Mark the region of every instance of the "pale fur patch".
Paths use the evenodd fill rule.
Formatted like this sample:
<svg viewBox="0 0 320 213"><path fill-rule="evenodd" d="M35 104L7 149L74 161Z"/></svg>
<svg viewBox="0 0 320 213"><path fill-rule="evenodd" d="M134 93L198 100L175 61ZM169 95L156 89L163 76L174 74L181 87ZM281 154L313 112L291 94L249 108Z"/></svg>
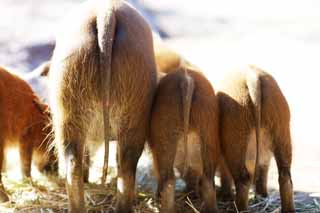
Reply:
<svg viewBox="0 0 320 213"><path fill-rule="evenodd" d="M259 158L259 165L269 165L272 154L273 156L271 149L272 139L268 133L265 129L261 128L260 131L260 137ZM256 137L255 130L253 129L250 134L248 138L248 144L246 156L246 167L250 173L255 171L256 149Z"/></svg>
<svg viewBox="0 0 320 213"><path fill-rule="evenodd" d="M124 192L124 181L122 177L118 177L117 180L117 189L119 193L123 194Z"/></svg>
<svg viewBox="0 0 320 213"><path fill-rule="evenodd" d="M183 173L183 169L184 161L187 161L187 167L192 169L192 170L196 171L200 174L202 174L203 170L202 158L201 153L201 144L200 137L194 132L189 132L188 137L188 142L187 147L188 153L185 153L184 148L184 142L183 137L178 141L177 150L174 163L174 168L175 176L177 177L181 177Z"/></svg>
<svg viewBox="0 0 320 213"><path fill-rule="evenodd" d="M70 185L72 184L72 173L70 172L68 172L64 175L66 175L67 184ZM68 166L67 170L68 170L72 169L68 167L72 166L69 164L66 164L67 168Z"/></svg>
<svg viewBox="0 0 320 213"><path fill-rule="evenodd" d="M255 169L256 153L256 136L254 128L249 135L248 138L248 143L246 155L246 160L245 164L247 169L250 174L254 174Z"/></svg>
<svg viewBox="0 0 320 213"><path fill-rule="evenodd" d="M259 153L260 153L259 157L259 161L260 165L268 165L270 164L270 160L273 155L272 150L271 152L272 146L272 139L270 134L266 130L262 128L260 131L260 148Z"/></svg>

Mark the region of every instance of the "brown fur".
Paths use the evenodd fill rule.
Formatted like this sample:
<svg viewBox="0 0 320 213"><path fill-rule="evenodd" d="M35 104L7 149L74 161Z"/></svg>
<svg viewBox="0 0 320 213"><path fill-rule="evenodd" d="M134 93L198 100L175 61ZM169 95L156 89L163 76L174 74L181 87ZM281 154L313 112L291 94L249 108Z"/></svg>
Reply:
<svg viewBox="0 0 320 213"><path fill-rule="evenodd" d="M31 161L33 159L40 172L43 171L48 166L55 163L54 152L48 150L50 143L50 137L48 137L51 131L50 125L48 126L50 118L45 111L47 108L38 98L27 83L16 75L12 74L4 68L0 66L0 171L2 170L3 161L6 155L6 149L14 146L18 146L20 154L22 176L29 178L31 177ZM7 201L8 197L2 184L0 172L0 201Z"/></svg>
<svg viewBox="0 0 320 213"><path fill-rule="evenodd" d="M169 48L167 45L160 41L154 40L154 50L156 62L157 70L158 82L168 73L176 71L180 67L184 66L184 67L188 66L195 70L200 71L193 65L184 59L176 52ZM49 74L51 61L45 61L38 67L33 71L33 76L40 77L47 77ZM105 150L103 172L101 180L102 183L105 183L108 169L108 154L109 148L108 143L105 146ZM89 173L89 168L91 163L90 160L90 155L93 154L87 151L84 166L84 181L88 183ZM176 165L184 164L184 159L181 159L180 163L180 156L184 156L185 151L183 151L180 146L178 150ZM197 171L201 169L197 168Z"/></svg>
<svg viewBox="0 0 320 213"><path fill-rule="evenodd" d="M282 212L294 212L292 184L290 171L292 155L292 151L290 133L290 114L289 107L283 94L273 77L267 73L253 66L249 67L231 74L222 82L221 87L217 94L219 100L220 116L220 132L221 146L226 166L222 166L222 188L226 194L231 195L232 178L234 180L236 189L236 203L239 210L246 210L248 207L248 192L255 175L256 175L256 193L267 197L267 174L270 161L272 154L274 155L277 163L279 174L279 180L282 208ZM233 178L228 177L227 166Z"/></svg>
<svg viewBox="0 0 320 213"><path fill-rule="evenodd" d="M112 137L118 141L117 155L118 167L118 187L116 212L133 212L132 207L134 195L135 177L137 162L142 152L148 131L149 118L156 82L156 71L151 32L148 25L139 13L126 3L119 1L108 3L103 1L100 5L87 2L75 11L65 25L64 31L59 34L52 60L50 70L50 94L55 132L60 158L64 159L66 166L66 184L69 200L69 211L74 212L85 212L85 207L83 185L83 163L85 149L94 147L96 143Z"/></svg>
<svg viewBox="0 0 320 213"><path fill-rule="evenodd" d="M169 73L175 71L181 66L187 64L191 64L184 59L176 52L169 47L167 45L160 41L154 41L154 51L156 62L157 71L161 72L162 73ZM39 65L33 72L35 76L40 77L46 77L49 75L50 67L51 60L48 60Z"/></svg>
<svg viewBox="0 0 320 213"><path fill-rule="evenodd" d="M162 42L154 40L154 44L155 58L156 59L157 71L160 72L159 76L164 76L164 73L165 74L176 71L179 67L186 67L191 68L195 71L200 71L196 66L192 64L181 56L180 54L176 52L172 49Z"/></svg>
<svg viewBox="0 0 320 213"><path fill-rule="evenodd" d="M155 172L158 180L158 195L161 196L161 212L174 212L174 185L175 181L174 174L174 166L178 168L185 175L184 177L189 185L199 185L199 193L205 204L202 212L217 212L215 189L212 180L214 175L219 152L218 129L218 103L213 88L203 75L190 69L180 68L178 71L170 73L161 79L158 86L153 106L151 121L150 138L149 143L153 155ZM184 162L182 166L176 165L175 160L178 156L182 156L178 149L182 147L190 147L201 149L198 153L194 153L193 149L183 149L184 153L184 158L177 161ZM192 160L198 161L202 158L201 167L201 171L193 170ZM187 140L190 134L195 135L198 140ZM187 162L187 167L184 166Z"/></svg>
<svg viewBox="0 0 320 213"><path fill-rule="evenodd" d="M154 42L155 54L156 60L157 70L164 73L168 73L168 72L176 70L181 64L182 63L182 59L180 55L179 55L175 52L169 48L164 44L161 42Z"/></svg>
<svg viewBox="0 0 320 213"><path fill-rule="evenodd" d="M191 65L191 64L182 58L179 54L175 52L162 42L158 41L154 41L154 50L156 62L157 70L158 81L168 73L171 72L176 71L180 66ZM42 77L46 77L49 75L51 60L44 62L32 72L32 75L38 77L38 78ZM102 183L105 183L108 169L108 154L109 148L108 143L105 146L104 164L103 168L103 172L101 180ZM90 155L95 154L88 152L86 154L84 172L84 182L88 182L90 162Z"/></svg>

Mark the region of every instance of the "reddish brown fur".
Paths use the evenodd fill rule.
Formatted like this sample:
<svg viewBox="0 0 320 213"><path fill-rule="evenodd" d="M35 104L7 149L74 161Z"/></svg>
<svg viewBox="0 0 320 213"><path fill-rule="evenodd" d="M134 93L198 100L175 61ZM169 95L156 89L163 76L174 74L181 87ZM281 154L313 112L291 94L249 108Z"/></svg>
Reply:
<svg viewBox="0 0 320 213"><path fill-rule="evenodd" d="M174 185L175 181L174 174L175 158L177 157L178 141L181 139L185 146L200 147L200 151L195 159L190 159L189 151L193 153L193 150L187 150L187 154L184 159L188 164L194 160L202 159L202 171L194 170L192 166L188 165L187 171L184 170L186 181L193 186L199 184L199 192L205 204L203 212L217 212L215 190L212 181L215 170L219 152L218 129L218 103L213 88L203 75L190 69L186 70L182 68L175 72L171 72L163 78L161 80L158 86L153 106L151 121L151 129L149 142L153 155L155 172L158 179L158 195L161 195L162 212L174 212ZM194 88L191 94L190 118L186 117L184 101L188 88L186 83L192 81ZM192 140L184 141L185 131L184 132L185 118L189 123L189 127L186 134L195 133L201 140ZM180 171L183 170L180 166Z"/></svg>
<svg viewBox="0 0 320 213"><path fill-rule="evenodd" d="M176 52L171 49L167 45L162 42L158 41L154 41L154 51L156 62L157 71L164 73L167 73L175 71L181 66L187 64L191 64L185 60ZM51 61L49 60L47 61L46 61L41 64L33 71L35 76L40 77L47 77L49 74Z"/></svg>
<svg viewBox="0 0 320 213"><path fill-rule="evenodd" d="M48 135L51 131L49 124L49 119L48 115L45 111L46 106L43 105L27 83L16 75L12 74L4 68L0 66L0 172L2 169L3 161L6 155L6 149L15 146L19 147L22 175L27 178L31 177L31 164L32 158L40 171L43 171L49 163L54 163L55 158L54 157L53 151L48 152L48 148L50 141ZM1 202L9 200L3 187L0 174L0 182L1 186L0 191L0 200ZM19 143L15 144L16 140Z"/></svg>
<svg viewBox="0 0 320 213"><path fill-rule="evenodd" d="M158 79L159 80L167 74L167 73L175 71L181 66L190 65L190 63L183 59L179 54L175 52L162 42L158 41L154 41L154 50L156 62ZM38 78L43 77L48 77L49 74L51 61L50 60L44 62L38 67L33 71L33 75ZM86 154L84 172L84 182L88 182L89 173L90 159L90 155L95 154L88 152ZM105 157L104 164L103 173L101 182L104 183L106 178L107 171L108 165L107 167L108 161L107 163L108 153L108 146L106 146L105 151L106 154L103 156ZM180 154L183 155L183 153Z"/></svg>
<svg viewBox="0 0 320 213"><path fill-rule="evenodd" d="M292 184L290 172L292 152L290 133L290 113L288 104L279 87L273 77L267 73L253 66L247 68L233 73L222 82L222 86L217 95L219 100L220 116L220 135L222 151L224 158L235 183L236 189L236 203L239 210L246 210L248 207L248 192L255 174L256 148L257 142L259 147L258 158L258 167L256 171L256 193L267 197L267 173L272 153L275 157L279 173L279 180L282 208L282 212L294 212ZM228 171L225 171L226 167L222 167L222 188L226 194L231 194L232 179L227 176ZM257 100L257 106L253 103ZM255 139L258 134L258 140Z"/></svg>
<svg viewBox="0 0 320 213"><path fill-rule="evenodd" d="M74 13L66 23L64 31L59 34L51 64L49 77L51 82L50 94L56 138L60 157L66 161L66 184L71 212L85 212L85 207L83 185L83 163L84 149L93 147L96 143L112 137L118 141L117 155L118 167L118 173L117 212L132 212L132 207L134 195L135 177L137 162L142 152L148 131L149 118L156 82L156 71L151 32L148 25L139 13L126 3L117 0L110 5L103 1L101 5L94 1L86 3ZM112 76L108 85L108 75Z"/></svg>

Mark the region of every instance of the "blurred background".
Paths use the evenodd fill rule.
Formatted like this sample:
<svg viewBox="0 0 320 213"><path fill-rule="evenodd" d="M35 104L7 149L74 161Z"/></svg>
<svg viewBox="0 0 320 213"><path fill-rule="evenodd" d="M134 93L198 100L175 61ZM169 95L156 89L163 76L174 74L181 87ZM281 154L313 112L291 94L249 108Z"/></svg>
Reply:
<svg viewBox="0 0 320 213"><path fill-rule="evenodd" d="M215 87L225 72L230 69L250 63L262 68L269 72L275 77L288 100L291 110L292 118L293 158L292 175L295 190L313 193L312 196L319 196L320 190L320 123L320 80L319 76L320 68L320 1L316 0L267 0L256 1L244 0L199 0L195 1L187 0L132 0L131 2L147 19L155 32L174 49L195 65L202 69ZM22 75L30 82L39 95L46 97L45 83L40 79L36 79L28 74L42 62L50 58L54 45L55 32L63 18L73 7L82 2L81 0L0 0L0 64L11 68ZM273 163L270 175L270 187L277 189L277 173ZM142 168L142 175L138 178L142 183L150 169ZM146 160L140 165L149 165Z"/></svg>

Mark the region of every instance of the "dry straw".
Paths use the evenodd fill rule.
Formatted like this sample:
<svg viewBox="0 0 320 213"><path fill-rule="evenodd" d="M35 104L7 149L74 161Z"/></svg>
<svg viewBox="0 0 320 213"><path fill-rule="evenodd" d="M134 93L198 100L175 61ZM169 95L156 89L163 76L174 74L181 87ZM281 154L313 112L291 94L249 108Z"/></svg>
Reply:
<svg viewBox="0 0 320 213"><path fill-rule="evenodd" d="M4 176L4 184L10 195L11 201L0 205L0 213L13 212L67 212L67 197L63 180L53 177L42 176L33 182L27 180L23 181L16 181L10 180ZM114 212L116 187L114 181L105 187L98 184L86 184L85 189L85 196L88 212ZM261 212L274 213L281 212L279 194L275 191L271 191L268 198L255 197L251 191L250 196L250 212ZM202 207L201 200L197 198L191 193L184 193L177 193L176 201L178 212L195 213L200 212ZM320 198L315 196L311 196L305 193L295 193L295 204L297 212L320 212ZM153 212L159 212L159 205L152 192L142 192L139 189L135 205L136 212L150 213ZM219 208L224 212L238 212L234 202L218 202Z"/></svg>

